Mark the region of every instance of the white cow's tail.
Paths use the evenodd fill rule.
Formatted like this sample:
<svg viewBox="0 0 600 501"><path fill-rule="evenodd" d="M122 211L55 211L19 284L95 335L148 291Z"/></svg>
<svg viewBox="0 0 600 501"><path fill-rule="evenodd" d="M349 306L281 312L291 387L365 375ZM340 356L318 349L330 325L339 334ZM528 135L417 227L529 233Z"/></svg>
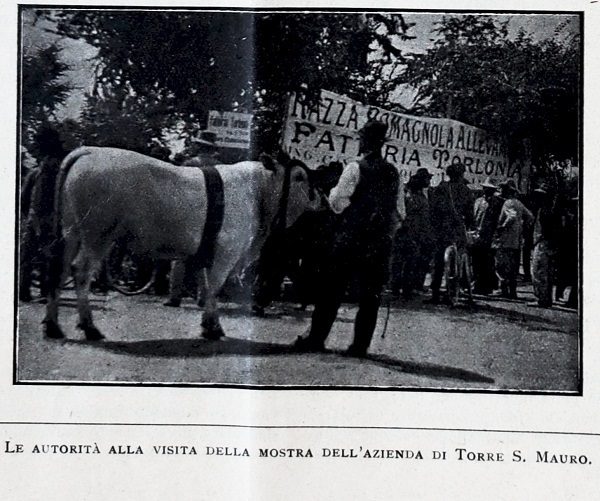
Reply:
<svg viewBox="0 0 600 501"><path fill-rule="evenodd" d="M62 162L60 168L56 181L54 197L54 235L57 240L61 237L62 229L62 202L63 198L62 194L66 178L71 168L79 158L90 154L91 150L87 147L84 146L76 149L66 156Z"/></svg>
<svg viewBox="0 0 600 501"><path fill-rule="evenodd" d="M62 161L56 181L54 197L53 228L53 236L50 251L47 284L51 295L55 294L57 289L60 288L65 256L65 240L62 235L63 203L63 190L66 178L71 168L79 158L92 152L88 148L82 147L73 151Z"/></svg>

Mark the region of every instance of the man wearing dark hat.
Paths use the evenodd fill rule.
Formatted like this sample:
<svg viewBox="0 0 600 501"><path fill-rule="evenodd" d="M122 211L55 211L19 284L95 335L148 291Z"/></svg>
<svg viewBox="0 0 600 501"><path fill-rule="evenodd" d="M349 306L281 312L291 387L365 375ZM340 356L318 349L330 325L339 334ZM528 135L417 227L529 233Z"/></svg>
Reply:
<svg viewBox="0 0 600 501"><path fill-rule="evenodd" d="M188 158L181 164L184 166L191 166L200 167L214 165L218 164L217 156L218 148L216 141L217 138L216 133L204 130L199 132L198 137L190 137L190 144L185 153Z"/></svg>
<svg viewBox="0 0 600 501"><path fill-rule="evenodd" d="M496 250L495 260L496 270L500 283L501 295L511 299L517 299L516 285L520 262L520 252L523 235L523 224L533 224L534 216L516 197L518 190L514 180L510 179L499 184L501 195L505 200L501 209L493 243Z"/></svg>
<svg viewBox="0 0 600 501"><path fill-rule="evenodd" d="M467 244L467 230L471 229L473 222L473 195L464 178L465 168L462 163L455 163L447 167L446 171L449 181L443 181L436 187L430 191L430 208L431 222L435 237L434 250L434 266L431 287L432 296L427 302L437 305L440 301L440 290L444 269L444 256L445 250L449 245L456 244L460 247Z"/></svg>
<svg viewBox="0 0 600 501"><path fill-rule="evenodd" d="M176 165L201 167L207 165L216 165L219 163L217 159L219 149L216 143L217 137L216 133L210 131L202 130L195 136L189 136L185 141L184 150L176 154L173 161Z"/></svg>
<svg viewBox="0 0 600 501"><path fill-rule="evenodd" d="M471 253L473 270L474 285L473 292L477 294L488 295L492 293L497 284L494 261L494 251L492 247L492 242L501 209L504 201L497 193L498 188L494 180L488 177L481 185L484 195L476 199L474 206L474 222L475 238Z"/></svg>
<svg viewBox="0 0 600 501"><path fill-rule="evenodd" d="M316 302L308 337L299 337L295 345L299 351L323 351L325 343L335 319L351 275L356 272L359 280L358 295L358 310L354 325L354 339L347 353L352 356L364 357L369 347L376 324L383 286L386 282L389 256L395 223L400 182L397 169L381 157L381 150L385 142L387 126L379 121L368 121L359 132L359 154L363 156L356 162L351 162L345 167L337 184L330 192L329 201L332 211L339 215L336 219L334 240L323 280L323 284Z"/></svg>
<svg viewBox="0 0 600 501"><path fill-rule="evenodd" d="M405 300L411 300L413 292L422 288L425 276L429 265L433 243L433 232L431 225L428 199L423 190L429 187L432 176L426 168L419 168L410 178L406 186L405 202L406 206L406 216L401 227L396 233L393 251L390 282L390 290L396 295L402 287L402 295Z"/></svg>

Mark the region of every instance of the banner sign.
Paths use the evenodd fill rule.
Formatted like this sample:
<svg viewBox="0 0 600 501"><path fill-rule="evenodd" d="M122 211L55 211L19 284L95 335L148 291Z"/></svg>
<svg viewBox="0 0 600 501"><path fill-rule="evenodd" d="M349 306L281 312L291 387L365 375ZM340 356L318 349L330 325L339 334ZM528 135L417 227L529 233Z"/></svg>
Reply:
<svg viewBox="0 0 600 501"><path fill-rule="evenodd" d="M503 141L488 134L483 130L454 120L412 116L393 112L374 106L367 106L347 97L327 91L321 91L320 104L310 108L305 105L297 94L292 94L289 99L282 138L282 146L291 157L301 160L311 168L337 161L346 163L357 158L359 154L358 130L371 118L388 124L387 139L382 151L383 158L397 167L404 182L419 168L427 168L432 175L432 186L439 184L448 165L461 162L466 166L465 178L473 188L477 188L489 175L497 182L513 178L518 185L523 184L521 163L509 164L507 148Z"/></svg>
<svg viewBox="0 0 600 501"><path fill-rule="evenodd" d="M207 131L216 133L217 137L216 142L217 146L221 147L249 149L250 147L252 120L252 115L248 114L233 112L229 112L209 111Z"/></svg>

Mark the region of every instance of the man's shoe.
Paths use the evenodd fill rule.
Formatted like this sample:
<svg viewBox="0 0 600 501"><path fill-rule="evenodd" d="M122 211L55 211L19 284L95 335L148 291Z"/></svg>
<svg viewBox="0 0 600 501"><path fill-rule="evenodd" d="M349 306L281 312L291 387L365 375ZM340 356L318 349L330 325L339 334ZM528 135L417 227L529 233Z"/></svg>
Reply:
<svg viewBox="0 0 600 501"><path fill-rule="evenodd" d="M347 349L346 354L349 356L357 358L365 358L367 355L367 348L357 347L357 346L353 344Z"/></svg>
<svg viewBox="0 0 600 501"><path fill-rule="evenodd" d="M301 352L310 353L325 352L324 342L315 341L315 340L308 337L297 336L298 337L293 346L297 352Z"/></svg>
<svg viewBox="0 0 600 501"><path fill-rule="evenodd" d="M171 307L179 307L181 302L180 300L170 299L168 301L164 303L164 306Z"/></svg>
<svg viewBox="0 0 600 501"><path fill-rule="evenodd" d="M251 308L251 314L256 317L262 318L266 316L265 313L265 308L259 305L254 304Z"/></svg>
<svg viewBox="0 0 600 501"><path fill-rule="evenodd" d="M551 303L545 303L543 302L541 303L537 301L535 302L526 303L528 304L526 305L530 307L547 308L545 309L550 308L552 307Z"/></svg>

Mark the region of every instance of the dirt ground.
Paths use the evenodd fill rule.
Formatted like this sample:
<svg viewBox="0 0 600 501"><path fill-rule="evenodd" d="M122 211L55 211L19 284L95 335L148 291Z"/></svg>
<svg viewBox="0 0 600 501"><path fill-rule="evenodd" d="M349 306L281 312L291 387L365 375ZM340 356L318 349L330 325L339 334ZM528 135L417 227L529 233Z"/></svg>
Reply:
<svg viewBox="0 0 600 501"><path fill-rule="evenodd" d="M474 308L461 305L455 308L426 305L420 299L406 303L385 300L380 312L378 325L367 358L357 359L346 356L344 351L351 342L355 305L343 305L327 343L328 353L296 354L291 347L294 340L306 331L310 323L310 311L298 312L291 303L275 303L264 318L251 317L243 305L225 304L221 321L227 337L217 342L200 338L200 311L190 298L177 309L163 307L164 298L150 295L126 297L115 292L91 297L95 320L107 340L95 343L86 341L75 325L77 313L73 291L66 291L61 308L61 323L68 339L60 341L43 339L41 324L45 306L37 302L20 304L18 310L16 374L19 382L161 383L259 386L345 387L510 390L577 392L580 372L580 338L577 312L560 307L549 310L529 307L525 303L532 300L530 285L519 288L520 300L478 297ZM389 302L389 318L383 335Z"/></svg>

